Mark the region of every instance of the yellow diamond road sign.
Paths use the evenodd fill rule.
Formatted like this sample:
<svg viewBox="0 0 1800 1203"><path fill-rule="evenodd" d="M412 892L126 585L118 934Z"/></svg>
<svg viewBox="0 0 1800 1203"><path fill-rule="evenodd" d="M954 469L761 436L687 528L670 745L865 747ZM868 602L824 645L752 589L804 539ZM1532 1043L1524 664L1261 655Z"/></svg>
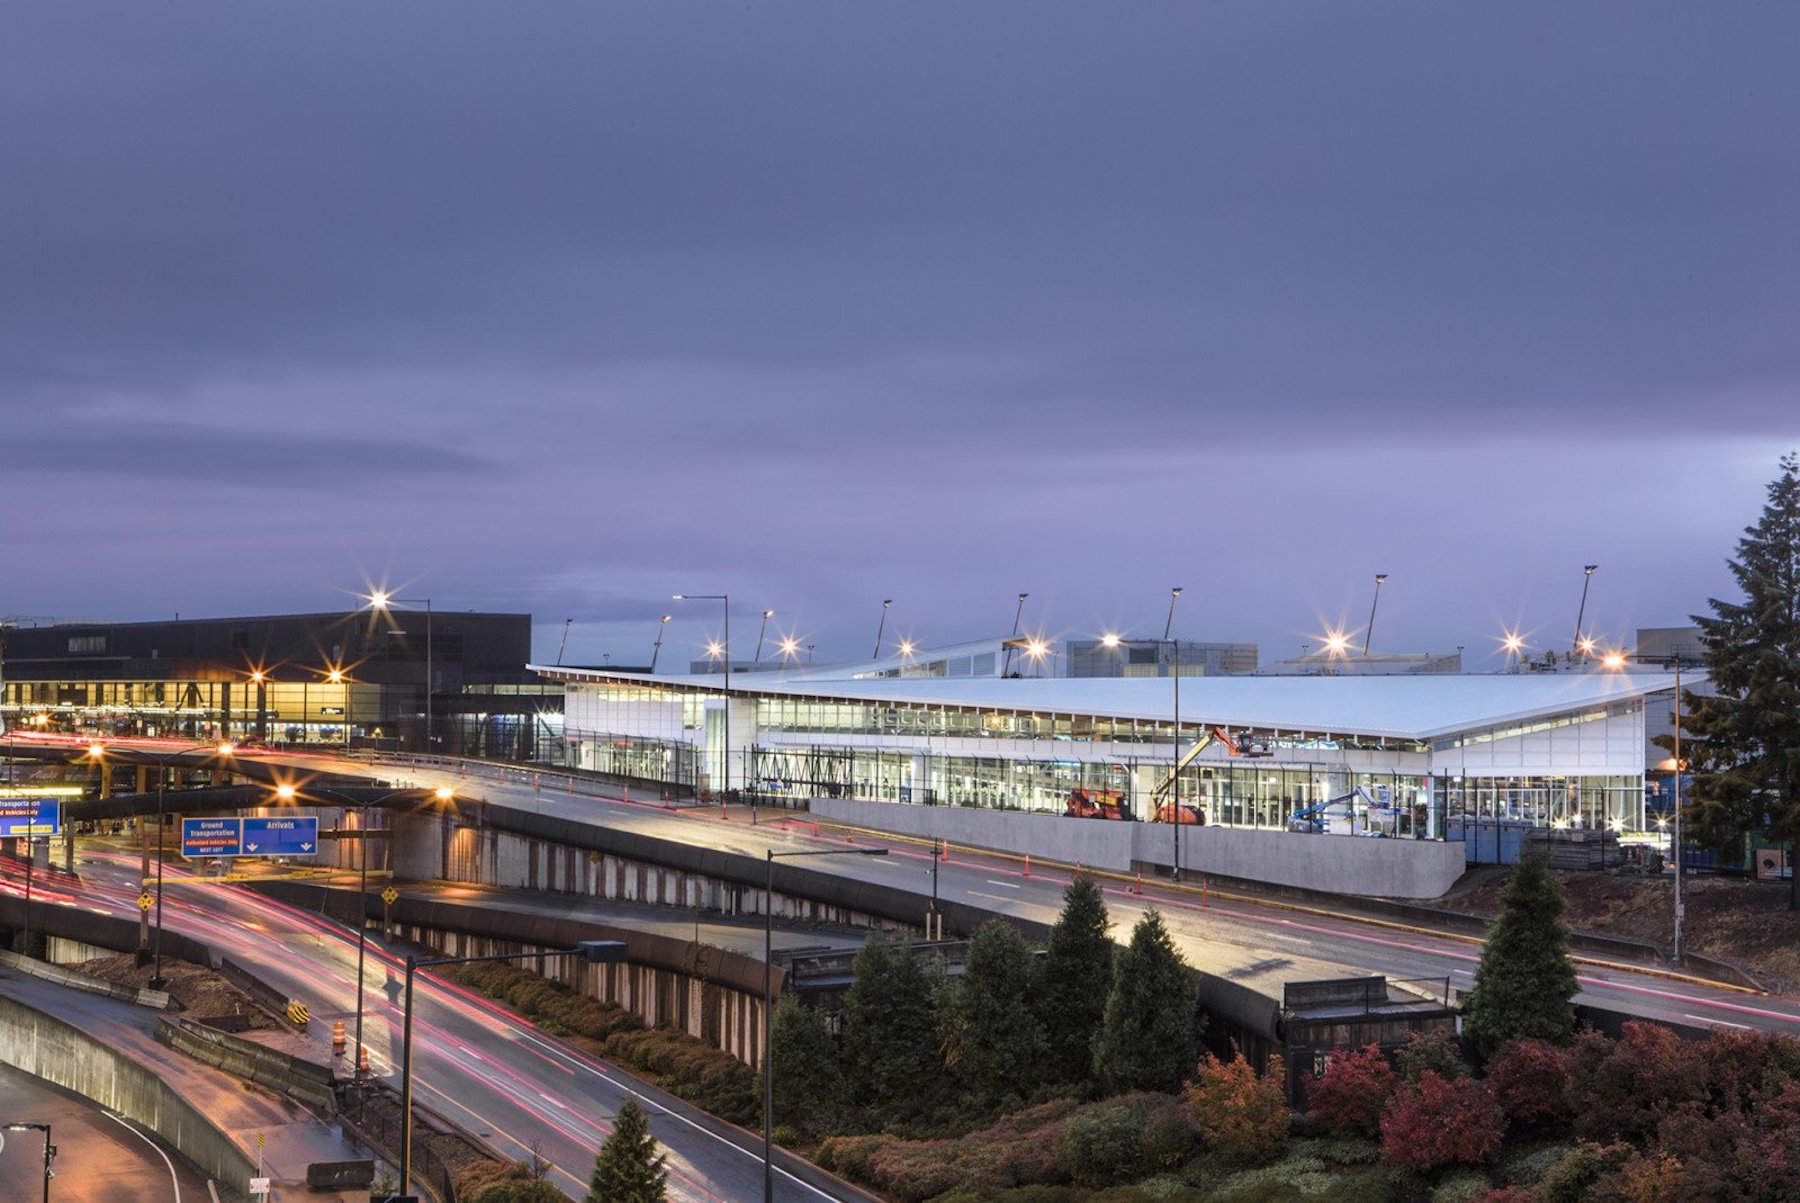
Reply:
<svg viewBox="0 0 1800 1203"><path fill-rule="evenodd" d="M391 886L383 890L381 897L384 903L391 906L399 897L397 890Z"/></svg>
<svg viewBox="0 0 1800 1203"><path fill-rule="evenodd" d="M137 898L137 905L141 911L147 912L153 908L154 904L154 896L148 892L144 892Z"/></svg>

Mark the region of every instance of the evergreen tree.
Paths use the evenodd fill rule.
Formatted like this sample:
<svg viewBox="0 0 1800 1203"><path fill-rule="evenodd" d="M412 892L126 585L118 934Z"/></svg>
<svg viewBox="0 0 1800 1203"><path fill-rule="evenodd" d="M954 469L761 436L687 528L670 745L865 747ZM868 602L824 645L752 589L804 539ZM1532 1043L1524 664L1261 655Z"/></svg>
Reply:
<svg viewBox="0 0 1800 1203"><path fill-rule="evenodd" d="M817 1009L803 1005L795 995L783 995L775 1007L772 1031L774 1124L790 1126L806 1135L830 1135L836 1132L843 1116L845 1088L836 1046L824 1017Z"/></svg>
<svg viewBox="0 0 1800 1203"><path fill-rule="evenodd" d="M960 978L946 991L943 1018L945 1059L961 1087L963 1101L983 1118L999 1109L1005 1101L1027 1099L1043 1077L1045 1044L1043 1032L1032 1005L1038 982L1036 961L1023 936L1007 920L996 918L983 923L971 939Z"/></svg>
<svg viewBox="0 0 1800 1203"><path fill-rule="evenodd" d="M936 1037L936 981L919 962L908 942L891 948L872 936L853 962L854 980L846 995L842 1016L845 1077L853 1105L861 1112L866 1123L877 1128L928 1114L937 1106L943 1086L943 1066Z"/></svg>
<svg viewBox="0 0 1800 1203"><path fill-rule="evenodd" d="M1574 1035L1575 1019L1572 1000L1578 989L1574 965L1569 954L1569 933L1562 921L1563 903L1561 887L1549 873L1547 856L1533 852L1520 860L1501 895L1502 911L1490 927L1473 987L1464 1008L1464 1036L1483 1058L1510 1039L1527 1037L1565 1045Z"/></svg>
<svg viewBox="0 0 1800 1203"><path fill-rule="evenodd" d="M1094 1044L1112 986L1115 948L1108 935L1108 913L1099 884L1091 874L1079 874L1064 892L1064 907L1050 935L1037 1007L1046 1038L1045 1080L1058 1084L1084 1086L1093 1080Z"/></svg>
<svg viewBox="0 0 1800 1203"><path fill-rule="evenodd" d="M1094 1052L1095 1076L1106 1090L1116 1093L1134 1090L1175 1092L1196 1064L1196 984L1182 956L1175 947L1158 911L1151 907L1135 926L1129 944L1117 954L1112 989L1108 995Z"/></svg>
<svg viewBox="0 0 1800 1203"><path fill-rule="evenodd" d="M665 1167L666 1155L657 1152L657 1142L650 1134L646 1116L634 1100L627 1100L616 1115L612 1131L597 1155L586 1203L662 1203L666 1198L667 1171Z"/></svg>
<svg viewBox="0 0 1800 1203"><path fill-rule="evenodd" d="M1740 604L1709 598L1713 616L1695 616L1705 646L1707 667L1716 696L1696 696L1694 713L1683 721L1684 751L1695 773L1683 818L1697 840L1720 849L1759 829L1793 848L1800 839L1800 457L1791 452L1780 460L1781 474L1767 486L1768 499L1759 522L1747 528L1729 568L1745 596ZM1789 907L1800 910L1800 871L1791 880Z"/></svg>

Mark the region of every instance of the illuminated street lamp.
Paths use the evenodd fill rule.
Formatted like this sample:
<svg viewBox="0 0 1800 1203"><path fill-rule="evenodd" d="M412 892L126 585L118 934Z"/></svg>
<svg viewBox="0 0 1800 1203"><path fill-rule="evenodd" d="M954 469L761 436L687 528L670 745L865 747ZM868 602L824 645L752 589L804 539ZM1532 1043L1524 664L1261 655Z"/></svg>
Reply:
<svg viewBox="0 0 1800 1203"><path fill-rule="evenodd" d="M800 646L796 638L789 636L782 639L779 645L783 663L787 664L796 659Z"/></svg>
<svg viewBox="0 0 1800 1203"><path fill-rule="evenodd" d="M435 687L433 657L433 615L431 598L409 598L396 596L380 590L369 595L370 609L387 613L393 603L400 603L424 606L427 617L425 702L426 716L426 750L428 754L436 754L436 749L433 732L434 700Z"/></svg>
<svg viewBox="0 0 1800 1203"><path fill-rule="evenodd" d="M890 850L879 847L871 848L805 850L778 852L772 849L766 849L765 938L763 1032L763 1137L764 1203L774 1203L772 1151L773 1105L772 1025L773 1011L772 976L773 889L773 867L776 859L841 855L886 856Z"/></svg>

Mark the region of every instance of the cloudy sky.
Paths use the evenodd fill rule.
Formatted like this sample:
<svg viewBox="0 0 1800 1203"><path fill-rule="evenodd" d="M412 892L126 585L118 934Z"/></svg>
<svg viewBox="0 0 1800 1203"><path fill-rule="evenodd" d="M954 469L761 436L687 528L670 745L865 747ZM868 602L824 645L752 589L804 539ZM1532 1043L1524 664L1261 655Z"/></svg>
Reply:
<svg viewBox="0 0 1800 1203"><path fill-rule="evenodd" d="M1784 451L1800 445L1799 9L1783 4L907 3L20 3L0 3L0 615L132 619L334 609L374 581L456 608L531 611L546 660L572 617L567 662L644 663L661 613L676 609L664 658L685 659L718 624L716 606L670 604L673 591L732 594L741 657L762 608L823 658L868 655L886 596L890 634L939 643L1007 630L1022 590L1027 626L1055 636L1161 632L1170 586L1183 585L1180 634L1261 643L1266 661L1366 619L1375 572L1388 572L1374 646L1487 654L1505 625L1566 646L1591 562L1590 627L1624 640L1637 625L1670 625L1732 588L1724 565Z"/></svg>

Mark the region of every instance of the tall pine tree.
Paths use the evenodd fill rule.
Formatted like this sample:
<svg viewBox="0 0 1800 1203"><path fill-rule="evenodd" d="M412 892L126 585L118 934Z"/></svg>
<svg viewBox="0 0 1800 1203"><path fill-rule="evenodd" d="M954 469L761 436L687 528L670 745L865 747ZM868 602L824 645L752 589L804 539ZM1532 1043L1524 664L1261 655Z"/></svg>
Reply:
<svg viewBox="0 0 1800 1203"><path fill-rule="evenodd" d="M961 1089L961 1097L972 1119L984 1119L1007 1102L1027 1100L1043 1078L1045 1040L1032 1003L1038 987L1038 966L1024 937L1007 920L996 918L983 923L970 940L961 976L946 990L943 1017L945 1059Z"/></svg>
<svg viewBox="0 0 1800 1203"><path fill-rule="evenodd" d="M1095 1046L1095 1073L1103 1088L1114 1093L1136 1090L1175 1092L1196 1066L1196 983L1155 908L1150 908L1135 926L1129 944L1117 955L1112 989L1105 1004L1101 1028Z"/></svg>
<svg viewBox="0 0 1800 1203"><path fill-rule="evenodd" d="M1683 817L1697 841L1721 849L1758 830L1788 844L1792 853L1800 839L1800 457L1791 452L1780 460L1781 474L1767 486L1767 502L1758 523L1746 529L1728 566L1745 597L1741 603L1709 598L1713 616L1693 616L1700 627L1714 696L1696 696L1693 713L1684 720L1684 751L1695 773ZM1800 870L1790 880L1789 909L1800 909Z"/></svg>
<svg viewBox="0 0 1800 1203"><path fill-rule="evenodd" d="M817 1009L803 1005L794 994L784 994L775 1007L772 1034L774 1125L792 1127L806 1137L836 1134L843 1117L845 1090L837 1049L824 1017Z"/></svg>
<svg viewBox="0 0 1800 1203"><path fill-rule="evenodd" d="M627 1100L615 1117L613 1129L597 1155L586 1203L662 1203L666 1198L667 1171L665 1167L666 1155L657 1152L657 1142L650 1134L646 1116L634 1100Z"/></svg>
<svg viewBox="0 0 1800 1203"><path fill-rule="evenodd" d="M907 942L892 948L872 936L853 962L853 981L846 995L842 1015L844 1076L854 1105L867 1125L877 1128L931 1114L939 1103L944 1085L943 1064L936 1035L936 988L942 974L934 976L922 965Z"/></svg>
<svg viewBox="0 0 1800 1203"><path fill-rule="evenodd" d="M1484 1058L1510 1038L1529 1037L1564 1044L1572 1038L1576 1023L1572 1001L1578 989L1574 965L1569 954L1569 933L1561 918L1564 904L1560 886L1549 873L1547 858L1540 852L1522 857L1501 895L1502 910L1489 929L1473 987L1464 1008L1464 1035Z"/></svg>
<svg viewBox="0 0 1800 1203"><path fill-rule="evenodd" d="M1082 873L1064 891L1064 907L1050 936L1043 967L1043 985L1037 996L1037 1009L1046 1037L1045 1079L1057 1084L1084 1088L1093 1080L1093 1049L1113 980L1114 946L1108 934L1108 913L1099 884L1091 874Z"/></svg>

